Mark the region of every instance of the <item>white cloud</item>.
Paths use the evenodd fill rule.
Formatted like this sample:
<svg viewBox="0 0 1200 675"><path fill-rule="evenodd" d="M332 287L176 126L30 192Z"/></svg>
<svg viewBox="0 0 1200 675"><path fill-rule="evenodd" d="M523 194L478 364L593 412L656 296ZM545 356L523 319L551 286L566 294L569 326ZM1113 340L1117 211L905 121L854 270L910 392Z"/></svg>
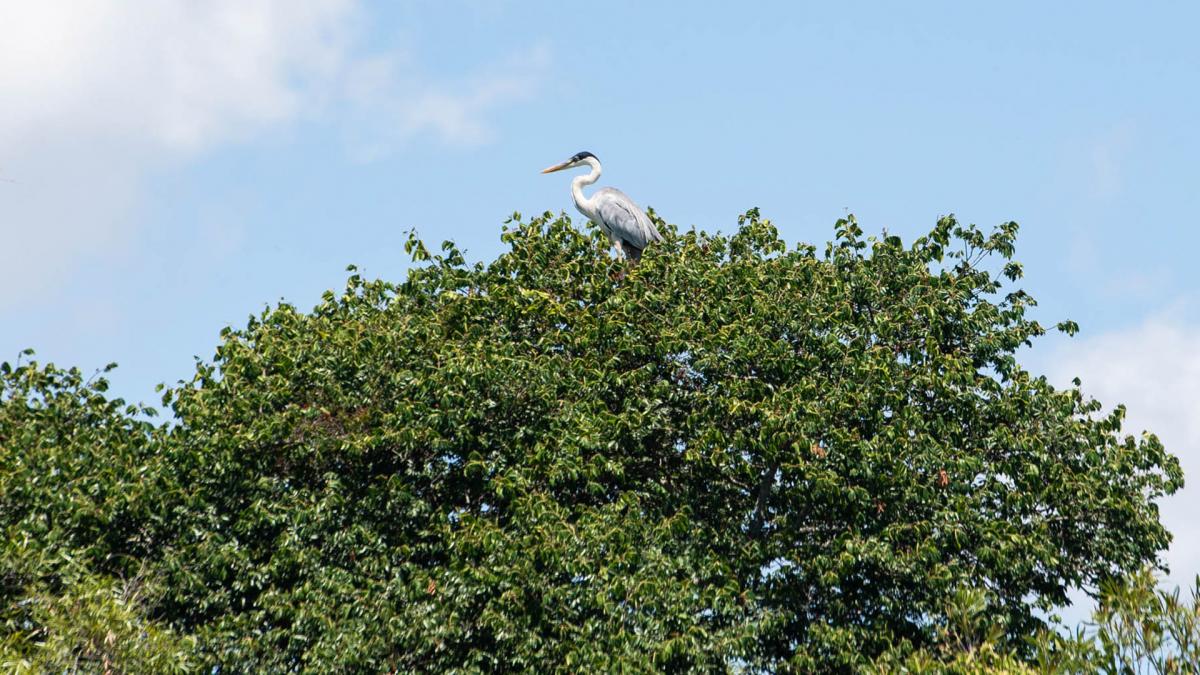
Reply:
<svg viewBox="0 0 1200 675"><path fill-rule="evenodd" d="M1047 375L1055 384L1068 385L1072 377L1081 377L1083 391L1108 406L1124 403L1127 408L1126 432L1136 435L1147 429L1156 434L1170 452L1179 457L1186 476L1185 488L1162 504L1163 521L1175 538L1166 559L1171 569L1170 582L1188 586L1200 569L1200 520L1195 517L1195 495L1200 492L1200 323L1177 318L1188 315L1189 304L1180 304L1172 314L1153 317L1134 327L1089 338L1071 340L1057 350Z"/></svg>
<svg viewBox="0 0 1200 675"><path fill-rule="evenodd" d="M207 0L40 0L36 2L0 1L0 177L0 247L0 310L58 285L84 261L130 249L145 179L155 172L221 146L303 118L322 118L369 132L356 143L377 154L394 150L400 141L425 132L452 144L486 141L490 133L485 117L495 106L527 95L537 80L536 68L521 62L455 86L431 80L397 52L364 55L362 30L367 14L356 0Z"/></svg>
<svg viewBox="0 0 1200 675"><path fill-rule="evenodd" d="M84 2L4 2L0 7L0 164L8 181L0 185L0 246L6 262L0 269L0 307L19 304L62 282L89 258L123 255L133 233L145 175L164 164L294 116L306 81L337 69L353 7L342 0L308 3L301 8L274 1L154 2L92 0Z"/></svg>
<svg viewBox="0 0 1200 675"><path fill-rule="evenodd" d="M0 86L7 102L0 120L0 149L39 147L51 136L101 137L178 152L199 150L208 145L293 116L312 80L332 75L344 59L355 7L346 0L289 3L276 0L215 0L210 2L113 0L81 2L8 2L0 12Z"/></svg>

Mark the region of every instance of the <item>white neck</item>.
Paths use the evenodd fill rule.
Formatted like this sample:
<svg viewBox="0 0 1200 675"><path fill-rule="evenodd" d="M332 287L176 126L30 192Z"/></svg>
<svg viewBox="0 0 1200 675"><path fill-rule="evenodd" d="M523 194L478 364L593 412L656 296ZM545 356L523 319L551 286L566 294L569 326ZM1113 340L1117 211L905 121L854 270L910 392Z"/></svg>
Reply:
<svg viewBox="0 0 1200 675"><path fill-rule="evenodd" d="M595 183L599 178L602 171L600 163L593 157L587 157L582 161L592 167L589 174L576 176L572 181L571 186L572 196L578 210L590 219L595 219L595 209L592 200L584 195L582 189L585 186Z"/></svg>

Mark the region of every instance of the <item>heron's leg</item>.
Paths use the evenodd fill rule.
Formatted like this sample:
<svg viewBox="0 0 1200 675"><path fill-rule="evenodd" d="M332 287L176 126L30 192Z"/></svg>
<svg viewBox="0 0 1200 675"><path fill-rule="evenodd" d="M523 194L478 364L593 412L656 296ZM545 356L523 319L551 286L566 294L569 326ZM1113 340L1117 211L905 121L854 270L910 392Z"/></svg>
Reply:
<svg viewBox="0 0 1200 675"><path fill-rule="evenodd" d="M623 280L627 273L628 269L628 260L621 240L610 236L609 238L612 248L616 251L617 259L621 266L617 271L613 273L612 277L615 281L619 281Z"/></svg>
<svg viewBox="0 0 1200 675"><path fill-rule="evenodd" d="M640 262L641 255L641 251L632 245L622 240L619 247L622 249L623 256L627 262L635 265Z"/></svg>

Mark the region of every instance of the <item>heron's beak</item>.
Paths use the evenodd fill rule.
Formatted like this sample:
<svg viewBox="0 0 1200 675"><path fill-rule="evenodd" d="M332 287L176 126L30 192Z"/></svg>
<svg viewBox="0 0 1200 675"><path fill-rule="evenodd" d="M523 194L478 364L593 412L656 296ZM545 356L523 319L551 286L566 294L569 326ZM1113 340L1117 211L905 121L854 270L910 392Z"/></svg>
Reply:
<svg viewBox="0 0 1200 675"><path fill-rule="evenodd" d="M540 172L543 174L546 174L562 170L569 167L570 163L569 161L548 167Z"/></svg>

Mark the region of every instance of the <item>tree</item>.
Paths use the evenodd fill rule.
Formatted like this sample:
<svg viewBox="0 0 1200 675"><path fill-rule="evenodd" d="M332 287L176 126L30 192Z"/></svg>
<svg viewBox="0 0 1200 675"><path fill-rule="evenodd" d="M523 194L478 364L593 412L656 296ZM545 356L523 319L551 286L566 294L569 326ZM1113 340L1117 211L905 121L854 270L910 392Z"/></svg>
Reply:
<svg viewBox="0 0 1200 675"><path fill-rule="evenodd" d="M58 672L184 672L193 665L194 641L149 618L148 609L159 591L146 564L170 536L157 510L176 492L169 485L157 442L160 430L144 419L155 411L106 397L107 382L100 376L85 381L79 370L21 362L0 364L0 672Z"/></svg>
<svg viewBox="0 0 1200 675"><path fill-rule="evenodd" d="M1040 672L1099 673L1106 675L1122 675L1126 673L1143 673L1157 675L1177 675L1200 672L1200 577L1195 577L1188 597L1181 600L1179 588L1171 590L1160 589L1154 571L1147 568L1121 579L1111 579L1102 584L1098 605L1090 622L1065 638L1056 634L1043 634L1035 640L1035 661Z"/></svg>
<svg viewBox="0 0 1200 675"><path fill-rule="evenodd" d="M1061 606L1070 587L1091 586L1151 564L1169 541L1153 502L1182 485L1180 468L1154 436L1121 437L1122 408L1105 415L1075 387L1061 391L1020 368L1015 352L1045 331L1025 314L1034 301L996 279L1018 279L1013 222L987 234L947 217L909 247L892 235L869 240L849 217L826 248L786 247L771 224L751 210L732 236L670 232L623 279L598 234L576 231L565 217L515 218L502 236L510 249L490 264L469 264L451 243L434 256L415 236L408 245L418 265L402 283L363 280L357 273L307 314L284 303L223 334L214 358L163 398L175 420L114 443L153 465L157 493L96 521L133 524L94 545L97 562L129 552L157 588L144 618L195 641L198 659L231 670L569 670L854 669L883 654L934 653L945 642L948 599L975 588L997 630L997 648L1021 656L1041 625L1035 610ZM47 445L25 445L18 425L0 428L0 443L20 458ZM18 411L37 405L40 397L6 391L5 406ZM27 511L40 493L33 489L16 500ZM22 521L4 516L10 536Z"/></svg>
<svg viewBox="0 0 1200 675"><path fill-rule="evenodd" d="M986 594L973 588L956 594L947 605L936 646L914 650L908 645L896 645L864 670L882 673L909 673L913 675L1002 675L1058 675L1125 675L1133 672L1160 675L1181 675L1200 671L1200 578L1195 579L1187 599L1181 599L1179 589L1159 589L1153 569L1147 567L1122 579L1110 579L1101 585L1098 604L1090 621L1072 631L1041 630L1026 643L1032 653L1022 660L1013 650L1004 648L1000 636L1001 628L987 612Z"/></svg>

